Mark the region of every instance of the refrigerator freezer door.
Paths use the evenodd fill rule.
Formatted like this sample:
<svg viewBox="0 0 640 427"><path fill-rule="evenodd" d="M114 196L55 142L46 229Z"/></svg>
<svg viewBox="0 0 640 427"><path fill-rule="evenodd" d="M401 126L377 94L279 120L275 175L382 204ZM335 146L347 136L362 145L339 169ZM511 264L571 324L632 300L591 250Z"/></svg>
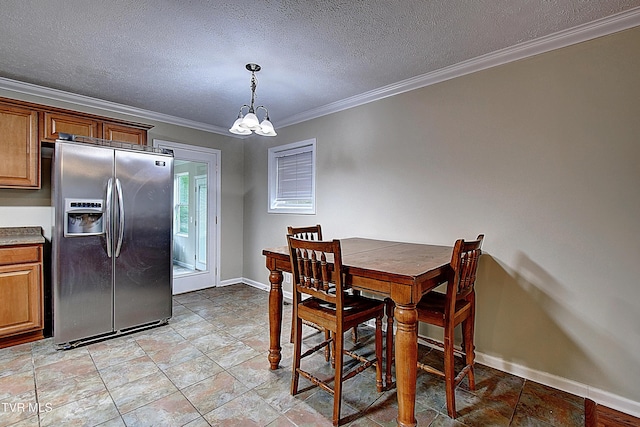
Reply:
<svg viewBox="0 0 640 427"><path fill-rule="evenodd" d="M113 325L112 260L107 255L107 240L104 233L96 235L76 235L64 237L64 224L67 219L65 213L65 199L105 199L107 186L114 169L113 150L60 142L56 144L54 158L53 183L53 202L56 207L52 249L53 255L54 339L56 345L111 332Z"/></svg>
<svg viewBox="0 0 640 427"><path fill-rule="evenodd" d="M113 223L115 240L122 234L121 241L114 241L114 247L119 247L119 254L115 257L114 320L114 330L116 331L156 321L170 318L172 314L172 214L173 192L173 157L156 154L116 150L115 176L117 180L119 194L113 195L117 205L121 197L123 206L114 206L115 217ZM120 210L125 214L123 219L119 214ZM124 229L119 228L123 223Z"/></svg>

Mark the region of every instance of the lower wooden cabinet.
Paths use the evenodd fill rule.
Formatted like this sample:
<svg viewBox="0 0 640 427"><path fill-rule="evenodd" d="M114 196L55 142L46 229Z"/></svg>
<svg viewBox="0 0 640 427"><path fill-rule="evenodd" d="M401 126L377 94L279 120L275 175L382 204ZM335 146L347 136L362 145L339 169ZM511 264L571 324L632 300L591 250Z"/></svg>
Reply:
<svg viewBox="0 0 640 427"><path fill-rule="evenodd" d="M44 320L43 279L43 244L15 246L3 246L0 250L0 309L0 348L36 340L43 338Z"/></svg>

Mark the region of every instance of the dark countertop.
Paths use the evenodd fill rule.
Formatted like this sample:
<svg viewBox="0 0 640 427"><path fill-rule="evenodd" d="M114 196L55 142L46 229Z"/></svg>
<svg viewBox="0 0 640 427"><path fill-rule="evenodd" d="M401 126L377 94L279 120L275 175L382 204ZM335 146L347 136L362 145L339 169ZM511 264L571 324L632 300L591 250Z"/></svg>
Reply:
<svg viewBox="0 0 640 427"><path fill-rule="evenodd" d="M0 227L0 246L20 245L29 244L41 244L45 243L45 239L43 236L43 231L41 227Z"/></svg>

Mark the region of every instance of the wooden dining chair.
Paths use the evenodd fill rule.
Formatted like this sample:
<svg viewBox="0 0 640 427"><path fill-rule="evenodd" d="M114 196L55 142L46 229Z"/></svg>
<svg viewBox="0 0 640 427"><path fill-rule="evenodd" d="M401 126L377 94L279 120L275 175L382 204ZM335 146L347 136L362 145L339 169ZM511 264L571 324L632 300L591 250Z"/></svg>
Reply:
<svg viewBox="0 0 640 427"><path fill-rule="evenodd" d="M313 226L308 226L298 227L288 226L287 230L287 234L296 238L307 240L318 241L322 241L322 232L321 225L319 224ZM330 332L310 322L303 322L304 324L325 333L325 340L328 340ZM292 322L290 336L290 342L293 343L294 337L294 319L292 315ZM325 356L327 361L330 360L331 349L328 346L325 351Z"/></svg>
<svg viewBox="0 0 640 427"><path fill-rule="evenodd" d="M298 227L288 226L287 231L287 235L290 235L300 239L316 241L322 241L322 231L320 223L313 226L304 226ZM358 340L358 327L357 325L352 328L352 339L355 344ZM303 322L308 326L320 331L323 329L309 322ZM326 359L330 360L331 349L327 346L326 353ZM290 335L290 342L293 343L293 317ZM327 339L328 339L329 331L324 331Z"/></svg>
<svg viewBox="0 0 640 427"><path fill-rule="evenodd" d="M418 321L444 328L444 338L442 343L423 336L418 336L430 345L442 349L444 357L444 371L432 366L418 362L418 368L439 376L445 379L446 400L448 416L456 419L455 398L455 387L467 376L470 390L475 390L474 365L475 358L474 347L475 293L474 288L478 263L481 253L481 247L484 235L480 234L475 241L466 241L459 239L455 243L450 264L451 269L450 278L447 283L446 294L432 291L426 294L417 305ZM454 348L454 328L462 323L462 343L461 348ZM454 361L454 355L462 356L464 366L456 375Z"/></svg>
<svg viewBox="0 0 640 427"><path fill-rule="evenodd" d="M288 243L293 276L294 346L292 369L291 394L296 395L298 391L299 376L303 377L334 396L333 417L333 425L339 425L343 382L353 377L367 368L375 365L377 392L383 392L382 371L382 352L383 348L382 320L385 308L385 302L351 294L344 282L340 241L310 241L288 236ZM375 357L366 358L351 351L346 350L344 346L344 332L356 325L375 318ZM303 359L328 346L334 345L334 376L326 379L319 378L319 373L313 373L301 367ZM304 319L332 332L328 339L302 353L302 327ZM343 372L343 355L350 356L360 363ZM305 363L310 367L314 365Z"/></svg>

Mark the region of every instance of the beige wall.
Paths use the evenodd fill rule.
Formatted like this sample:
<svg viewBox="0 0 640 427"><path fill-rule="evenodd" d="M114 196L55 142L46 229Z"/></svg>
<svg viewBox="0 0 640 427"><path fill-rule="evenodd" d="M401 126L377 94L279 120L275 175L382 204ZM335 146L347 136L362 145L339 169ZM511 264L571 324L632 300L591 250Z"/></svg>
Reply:
<svg viewBox="0 0 640 427"><path fill-rule="evenodd" d="M262 248L285 244L285 226L322 223L325 238L356 236L451 245L456 238L487 234L478 285L477 348L484 355L570 380L640 403L640 261L640 42L640 28L634 29L455 79L285 128L274 139L252 138L245 143L244 274L248 279L269 284ZM317 138L317 216L267 214L267 148L310 138Z"/></svg>
<svg viewBox="0 0 640 427"><path fill-rule="evenodd" d="M243 145L241 140L216 134L120 114L102 111L98 109L24 95L5 90L0 90L0 97L16 99L132 121L147 123L155 126L148 133L148 143L152 145L153 139L157 139L217 149L221 151L220 161L221 165L221 208L220 229L221 251L220 280L234 279L242 277L242 243L243 225L242 221L243 203ZM43 159L42 178L43 186L41 190L28 190L0 189L0 226L40 225L45 227L45 235L50 238L51 216L45 209L44 213L41 208L50 206L50 159ZM30 212L36 212L35 218Z"/></svg>

